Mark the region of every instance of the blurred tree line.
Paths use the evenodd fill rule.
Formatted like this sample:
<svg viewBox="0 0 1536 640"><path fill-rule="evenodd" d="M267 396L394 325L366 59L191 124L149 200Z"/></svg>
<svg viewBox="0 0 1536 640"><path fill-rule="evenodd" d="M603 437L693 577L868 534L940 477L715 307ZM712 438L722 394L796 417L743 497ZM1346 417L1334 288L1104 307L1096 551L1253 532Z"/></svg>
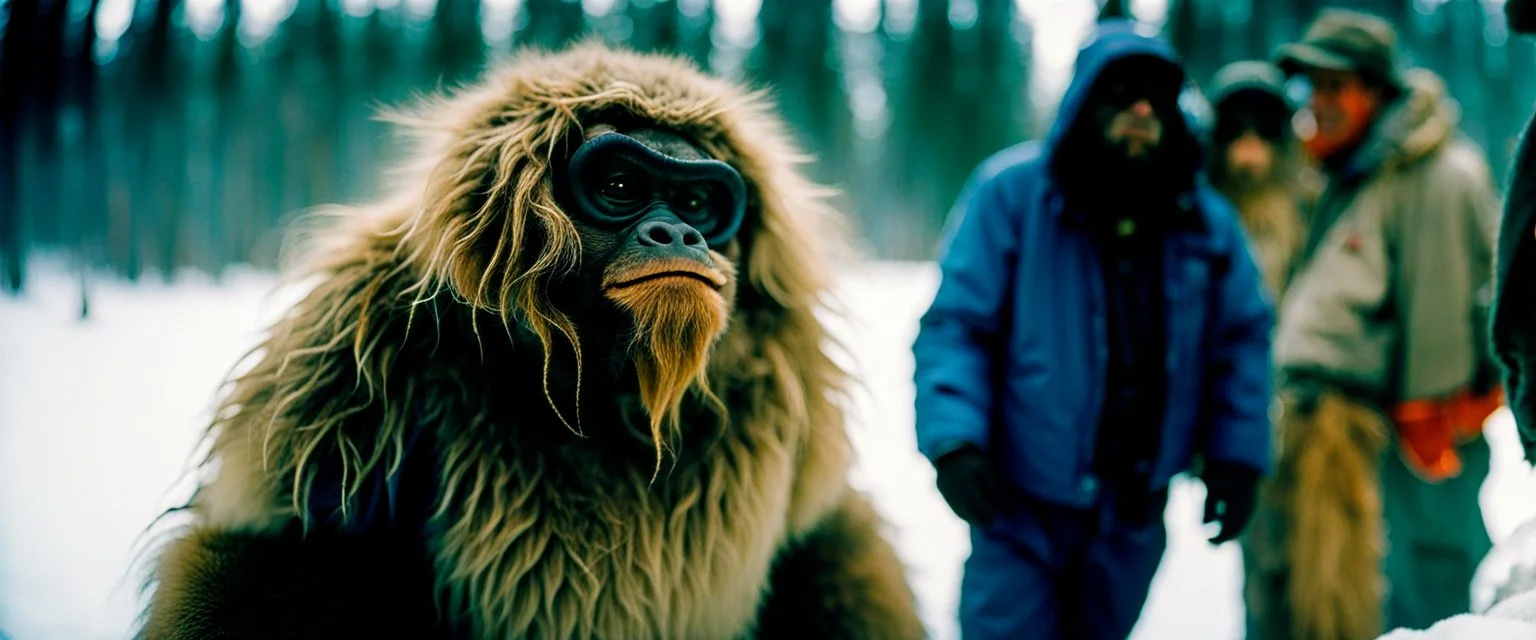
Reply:
<svg viewBox="0 0 1536 640"><path fill-rule="evenodd" d="M487 61L526 45L555 47L589 35L642 50L680 52L712 72L769 87L804 147L816 154L814 176L841 189L866 247L877 257L931 259L951 203L978 160L1003 147L1034 135L1051 107L1030 101L1033 33L1054 25L1030 23L1025 15L1050 15L1052 5L1032 0L690 0L0 0L0 287L21 291L29 253L62 249L80 271L104 266L131 279L188 266L216 274L232 262L273 266L283 222L310 205L369 198L396 148L385 126L371 119L376 107L473 79ZM1383 0L1348 2L1236 0L1174 0L1170 3L1081 0L1107 16L1158 7L1169 36L1189 58L1192 78L1201 83L1225 61L1261 56L1298 33L1322 4L1352 6L1380 13L1398 24L1414 61L1443 73L1464 109L1467 132L1484 145L1500 172L1533 99L1530 44L1507 37L1498 4L1487 0Z"/></svg>

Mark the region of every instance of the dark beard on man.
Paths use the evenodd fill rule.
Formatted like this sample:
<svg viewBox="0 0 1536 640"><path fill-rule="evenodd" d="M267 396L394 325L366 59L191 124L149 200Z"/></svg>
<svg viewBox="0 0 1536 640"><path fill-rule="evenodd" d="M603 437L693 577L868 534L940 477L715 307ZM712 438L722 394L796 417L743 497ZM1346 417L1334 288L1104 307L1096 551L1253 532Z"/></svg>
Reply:
<svg viewBox="0 0 1536 640"><path fill-rule="evenodd" d="M1099 158L1100 162L1116 174L1123 174L1132 179L1152 175L1164 153L1161 141L1137 150L1133 148L1138 144L1144 144L1125 139L1115 140L1107 138L1100 143Z"/></svg>
<svg viewBox="0 0 1536 640"><path fill-rule="evenodd" d="M1083 210L1090 219L1130 217L1160 227L1178 206L1178 195L1191 189L1199 160L1199 146L1192 136L1174 100L1160 100L1152 105L1159 132L1155 142L1143 140L1133 143L1127 136L1111 137L1110 126L1116 116L1130 106L1124 99L1111 102L1091 98L1069 130L1052 161L1053 172L1062 187L1070 206ZM1132 145L1141 145L1140 153L1133 153Z"/></svg>
<svg viewBox="0 0 1536 640"><path fill-rule="evenodd" d="M1135 142L1124 139L1115 140L1105 136L1099 137L1096 144L1089 145L1089 164L1096 168L1083 177L1082 193L1091 202L1126 210L1111 213L1142 218L1144 210L1161 208L1164 204L1171 204L1176 194L1186 186L1188 179L1181 179L1182 165L1178 138L1173 127L1163 126L1164 134L1158 141L1133 153Z"/></svg>

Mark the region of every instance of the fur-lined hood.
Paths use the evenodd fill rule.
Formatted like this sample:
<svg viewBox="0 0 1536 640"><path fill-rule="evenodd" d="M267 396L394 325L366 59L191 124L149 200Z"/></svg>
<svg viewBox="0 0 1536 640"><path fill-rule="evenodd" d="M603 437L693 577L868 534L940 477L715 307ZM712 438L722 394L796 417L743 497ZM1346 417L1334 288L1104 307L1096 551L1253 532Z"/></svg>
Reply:
<svg viewBox="0 0 1536 640"><path fill-rule="evenodd" d="M1446 145L1456 133L1460 118L1459 104L1450 97L1442 77L1427 69L1415 68L1404 73L1404 82L1407 88L1403 95L1388 106L1351 160L1346 174L1368 175L1377 171L1392 171L1412 164Z"/></svg>

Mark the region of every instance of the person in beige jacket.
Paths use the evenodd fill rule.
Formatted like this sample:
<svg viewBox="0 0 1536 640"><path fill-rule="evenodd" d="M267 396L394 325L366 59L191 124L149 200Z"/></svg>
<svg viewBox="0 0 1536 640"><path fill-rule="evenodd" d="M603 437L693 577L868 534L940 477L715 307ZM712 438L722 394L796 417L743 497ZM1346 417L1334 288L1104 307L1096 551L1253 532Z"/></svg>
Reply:
<svg viewBox="0 0 1536 640"><path fill-rule="evenodd" d="M1371 638L1390 628L1420 629L1469 609L1469 587L1476 565L1491 546L1477 498L1489 466L1489 446L1481 437L1482 424L1500 403L1497 369L1488 353L1486 293L1491 277L1498 201L1483 152L1458 134L1458 109L1439 77L1422 68L1400 73L1395 59L1396 33L1387 22L1365 14L1330 8L1319 15L1300 41L1280 47L1275 62L1292 78L1306 81L1312 130L1303 133L1303 144L1326 178L1276 326L1273 355L1282 398L1276 476L1265 497L1283 515L1270 532L1283 541L1285 559L1271 586L1285 594L1261 625L1293 638Z"/></svg>

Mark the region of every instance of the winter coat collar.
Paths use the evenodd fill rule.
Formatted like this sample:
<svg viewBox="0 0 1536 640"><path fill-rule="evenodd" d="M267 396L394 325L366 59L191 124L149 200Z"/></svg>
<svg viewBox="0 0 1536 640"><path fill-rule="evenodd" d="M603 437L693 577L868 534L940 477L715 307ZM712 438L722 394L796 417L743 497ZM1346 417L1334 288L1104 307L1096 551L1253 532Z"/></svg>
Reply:
<svg viewBox="0 0 1536 640"><path fill-rule="evenodd" d="M1460 115L1459 106L1448 94L1443 80L1431 71L1420 68L1408 71L1404 77L1408 88L1404 95L1388 106L1368 135L1343 169L1340 178L1352 182L1378 172L1394 171L1424 158L1448 143L1456 130Z"/></svg>

